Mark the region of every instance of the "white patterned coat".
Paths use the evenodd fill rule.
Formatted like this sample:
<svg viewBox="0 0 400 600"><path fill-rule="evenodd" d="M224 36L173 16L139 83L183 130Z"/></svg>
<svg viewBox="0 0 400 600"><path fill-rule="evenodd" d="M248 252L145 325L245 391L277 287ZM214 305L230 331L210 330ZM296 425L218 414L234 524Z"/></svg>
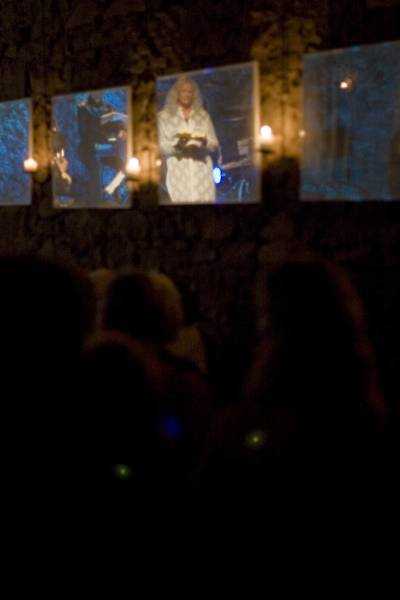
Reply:
<svg viewBox="0 0 400 600"><path fill-rule="evenodd" d="M180 157L175 147L178 141L177 133L189 133L206 138L206 148L211 154L219 145L211 119L207 112L202 108L191 111L189 118L185 119L182 110L179 106L177 111L173 116L164 110L159 113L158 123L160 150L166 159L167 167L166 184L172 203L210 203L215 202L216 194L212 173L213 165L212 160L209 154L202 160L186 157Z"/></svg>

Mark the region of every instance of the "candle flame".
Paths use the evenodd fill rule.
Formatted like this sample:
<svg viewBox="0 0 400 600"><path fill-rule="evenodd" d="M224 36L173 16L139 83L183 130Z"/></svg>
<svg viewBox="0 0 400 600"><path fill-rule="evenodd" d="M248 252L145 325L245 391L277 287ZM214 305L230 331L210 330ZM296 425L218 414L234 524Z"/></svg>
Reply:
<svg viewBox="0 0 400 600"><path fill-rule="evenodd" d="M131 176L136 177L140 174L141 170L140 160L136 157L131 157L128 161L126 165L126 172L128 176Z"/></svg>
<svg viewBox="0 0 400 600"><path fill-rule="evenodd" d="M261 141L265 143L272 142L274 137L274 135L272 129L269 125L265 125L261 127L260 132Z"/></svg>
<svg viewBox="0 0 400 600"><path fill-rule="evenodd" d="M30 157L24 161L24 168L25 172L29 173L33 173L37 171L38 167L38 163L37 162L34 158Z"/></svg>

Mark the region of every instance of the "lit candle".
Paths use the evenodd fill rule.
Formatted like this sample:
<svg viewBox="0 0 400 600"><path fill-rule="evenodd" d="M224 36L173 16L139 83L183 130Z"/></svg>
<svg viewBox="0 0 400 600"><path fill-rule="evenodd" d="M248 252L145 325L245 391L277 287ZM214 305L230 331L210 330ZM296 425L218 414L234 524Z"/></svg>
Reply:
<svg viewBox="0 0 400 600"><path fill-rule="evenodd" d="M260 132L260 145L262 150L270 148L274 140L274 135L272 129L269 125L265 125L261 127Z"/></svg>
<svg viewBox="0 0 400 600"><path fill-rule="evenodd" d="M348 89L352 87L352 80L349 78L347 78L340 82L340 88L343 89Z"/></svg>
<svg viewBox="0 0 400 600"><path fill-rule="evenodd" d="M36 160L34 158L30 157L24 161L24 169L26 173L34 173L36 172L38 168L38 164Z"/></svg>
<svg viewBox="0 0 400 600"><path fill-rule="evenodd" d="M126 173L128 177L135 178L135 179L139 177L141 171L141 167L139 159L137 157L133 157L128 160L128 161L126 165Z"/></svg>

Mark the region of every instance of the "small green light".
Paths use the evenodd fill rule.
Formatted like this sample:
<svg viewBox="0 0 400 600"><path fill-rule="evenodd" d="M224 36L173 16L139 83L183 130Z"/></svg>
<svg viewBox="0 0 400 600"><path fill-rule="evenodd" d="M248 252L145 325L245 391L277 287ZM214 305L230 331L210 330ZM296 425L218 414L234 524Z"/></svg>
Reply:
<svg viewBox="0 0 400 600"><path fill-rule="evenodd" d="M262 447L266 444L267 439L267 435L264 431L260 430L256 430L249 432L245 439L245 446L250 448L256 450Z"/></svg>
<svg viewBox="0 0 400 600"><path fill-rule="evenodd" d="M132 472L131 468L127 465L123 464L117 464L114 469L115 474L117 478L122 479L127 479L131 478L132 474Z"/></svg>

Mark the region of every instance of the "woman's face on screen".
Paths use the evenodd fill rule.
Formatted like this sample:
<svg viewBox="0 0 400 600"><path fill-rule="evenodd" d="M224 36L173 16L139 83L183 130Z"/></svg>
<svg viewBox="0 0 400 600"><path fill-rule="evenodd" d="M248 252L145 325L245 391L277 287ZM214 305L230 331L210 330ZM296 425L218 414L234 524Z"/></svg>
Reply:
<svg viewBox="0 0 400 600"><path fill-rule="evenodd" d="M178 93L178 103L185 108L189 108L192 104L194 97L194 89L192 84L188 81L184 81L179 88Z"/></svg>

